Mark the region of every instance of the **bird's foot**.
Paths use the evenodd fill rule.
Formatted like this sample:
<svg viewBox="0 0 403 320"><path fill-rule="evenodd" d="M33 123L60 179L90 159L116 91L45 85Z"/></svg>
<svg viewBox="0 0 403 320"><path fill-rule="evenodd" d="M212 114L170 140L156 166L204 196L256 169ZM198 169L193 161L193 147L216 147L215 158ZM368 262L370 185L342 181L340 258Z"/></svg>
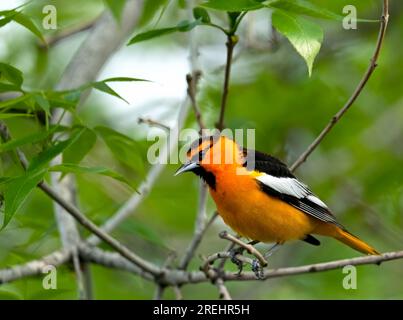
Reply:
<svg viewBox="0 0 403 320"><path fill-rule="evenodd" d="M263 266L261 266L261 264L258 259L253 259L252 264L252 270L257 278L257 279L262 280L264 279L264 275Z"/></svg>
<svg viewBox="0 0 403 320"><path fill-rule="evenodd" d="M241 247L236 247L238 248L231 249L230 252L231 262L237 265L238 269L237 276L240 276L243 270L243 263L239 258L238 260L237 255L242 255L245 249Z"/></svg>

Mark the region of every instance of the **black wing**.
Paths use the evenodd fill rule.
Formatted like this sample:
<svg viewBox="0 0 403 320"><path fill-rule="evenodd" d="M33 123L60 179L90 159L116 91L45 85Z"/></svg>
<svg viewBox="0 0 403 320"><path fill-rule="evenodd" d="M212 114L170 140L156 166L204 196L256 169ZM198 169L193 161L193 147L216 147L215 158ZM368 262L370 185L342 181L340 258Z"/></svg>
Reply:
<svg viewBox="0 0 403 320"><path fill-rule="evenodd" d="M342 228L325 204L320 199L314 195L308 187L299 181L295 177L284 163L272 156L258 151L254 151L254 170L267 174L257 178L258 183L262 191L271 196L276 197L298 209L305 213L322 221L332 223ZM244 154L248 153L253 151L244 149Z"/></svg>

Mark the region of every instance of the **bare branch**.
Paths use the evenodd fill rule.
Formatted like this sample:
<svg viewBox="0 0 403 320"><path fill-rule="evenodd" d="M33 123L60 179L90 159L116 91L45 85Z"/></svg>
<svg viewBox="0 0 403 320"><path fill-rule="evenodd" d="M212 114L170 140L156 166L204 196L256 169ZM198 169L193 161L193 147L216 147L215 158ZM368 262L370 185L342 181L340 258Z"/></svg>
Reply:
<svg viewBox="0 0 403 320"><path fill-rule="evenodd" d="M77 222L101 239L106 243L112 247L124 257L139 267L152 275L157 276L163 271L158 267L144 260L131 251L114 238L102 230L92 222L88 219L76 208L59 196L56 192L43 182L39 183L39 188L43 190L46 194L62 207L67 212L75 218Z"/></svg>
<svg viewBox="0 0 403 320"><path fill-rule="evenodd" d="M158 284L155 292L153 300L162 300L163 298L163 294L165 290L166 287Z"/></svg>
<svg viewBox="0 0 403 320"><path fill-rule="evenodd" d="M234 48L237 42L237 36L231 34L227 36L226 48L227 46L227 54L225 70L223 89L222 93L221 106L219 118L217 125L218 130L222 130L224 127L224 118L227 101L229 90L229 86L232 64L233 54Z"/></svg>
<svg viewBox="0 0 403 320"><path fill-rule="evenodd" d="M215 283L219 291L219 295L220 299L227 300L232 300L231 296L226 286L225 286L224 282L222 278L217 278L217 279Z"/></svg>
<svg viewBox="0 0 403 320"><path fill-rule="evenodd" d="M93 20L84 23L80 25L69 28L50 36L45 38L45 44L41 42L38 45L42 48L47 48L47 46L52 46L67 38L74 35L88 30L92 28L94 25L99 19L99 17L98 17Z"/></svg>
<svg viewBox="0 0 403 320"><path fill-rule="evenodd" d="M70 260L71 256L71 251L65 250L60 250L52 253L46 256L39 260L34 260L27 263L0 270L0 284L10 282L27 277L38 275L42 274L45 269L48 265L52 265L56 267L66 263Z"/></svg>
<svg viewBox="0 0 403 320"><path fill-rule="evenodd" d="M315 140L309 146L300 156L294 163L290 168L294 172L302 163L304 163L309 156L319 145L325 137L332 129L354 103L361 93L377 66L377 62L384 40L389 19L389 4L388 0L383 0L383 11L381 19L380 28L376 45L374 53L370 61L368 68L365 73L352 95L343 107L334 115L330 121Z"/></svg>
<svg viewBox="0 0 403 320"><path fill-rule="evenodd" d="M203 121L200 109L196 99L197 87L199 80L201 76L201 71L196 70L191 73L190 73L186 76L187 84L187 93L191 101L191 102L196 119L197 122L199 126L200 130L205 129L206 127Z"/></svg>
<svg viewBox="0 0 403 320"><path fill-rule="evenodd" d="M180 286L186 284L205 282L220 278L224 281L256 281L256 276L254 272L246 272L239 275L228 272L222 273L210 268L209 270L210 276L206 276L205 272L201 271L193 272L188 272L175 269L165 269L159 278L156 278L148 272L129 261L116 252L108 252L98 248L80 244L79 248L80 256L83 260L107 267L134 273L149 281L157 281L168 286ZM267 279L281 277L339 269L349 265L359 265L378 264L388 261L403 259L403 251L398 251L394 252L390 252L377 256L366 256L301 266L275 269L268 269L264 271L263 279ZM22 278L41 274L44 267L48 265L58 266L69 261L71 256L70 251L59 250L39 260L35 260L22 265L19 265L4 269L0 269L0 284L17 280ZM227 251L222 253L224 256L228 255Z"/></svg>
<svg viewBox="0 0 403 320"><path fill-rule="evenodd" d="M157 121L150 119L148 119L140 117L138 119L138 124L146 124L150 126L158 127L168 132L171 130L170 127L164 124Z"/></svg>
<svg viewBox="0 0 403 320"><path fill-rule="evenodd" d="M295 267L291 267L274 269L268 269L264 271L263 279L267 279L302 274L328 271L342 268L347 265L353 265L357 266L361 265L378 264L388 261L403 259L403 251L390 252L377 256L367 256L333 261L329 262L313 264ZM206 282L216 278L220 277L225 281L257 281L255 272L245 272L240 275L231 272L219 273L216 270L209 268L210 277L206 276L204 271L187 272L175 269L171 270L166 270L160 280L160 282L170 286ZM92 262L109 267L124 270L138 274L139 269L116 253L109 253L100 249L94 248L89 250L85 247L87 251L84 256ZM151 281L154 279L147 273L143 273L142 277ZM222 252L224 256L229 253ZM0 271L0 282L1 278L2 271Z"/></svg>
<svg viewBox="0 0 403 320"><path fill-rule="evenodd" d="M239 239L229 234L225 231L224 231L219 234L220 238L228 240L243 248L250 254L254 255L259 261L262 267L267 266L267 262L261 253L252 245L245 243Z"/></svg>

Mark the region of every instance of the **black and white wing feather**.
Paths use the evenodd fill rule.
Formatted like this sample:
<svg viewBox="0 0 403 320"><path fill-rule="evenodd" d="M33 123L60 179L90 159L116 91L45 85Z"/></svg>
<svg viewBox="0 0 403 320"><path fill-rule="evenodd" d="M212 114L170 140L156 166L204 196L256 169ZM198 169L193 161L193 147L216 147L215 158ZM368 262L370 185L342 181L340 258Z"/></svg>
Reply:
<svg viewBox="0 0 403 320"><path fill-rule="evenodd" d="M318 198L306 185L298 180L290 171L284 163L273 157L260 152L255 151L254 164L254 170L263 173L255 178L261 188L266 194L279 198L294 207L322 221L332 223L342 227L336 220L325 203ZM250 152L250 150L244 150L244 152Z"/></svg>

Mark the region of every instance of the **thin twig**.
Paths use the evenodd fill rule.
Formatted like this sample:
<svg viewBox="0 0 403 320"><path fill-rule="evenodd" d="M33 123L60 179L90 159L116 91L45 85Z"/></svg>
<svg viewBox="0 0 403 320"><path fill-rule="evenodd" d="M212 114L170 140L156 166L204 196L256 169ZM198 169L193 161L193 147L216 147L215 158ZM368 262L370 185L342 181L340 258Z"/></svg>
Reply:
<svg viewBox="0 0 403 320"><path fill-rule="evenodd" d="M363 77L356 88L352 95L348 100L344 106L334 115L330 121L315 140L309 146L300 156L294 163L290 168L294 172L302 163L304 163L309 156L319 145L325 137L332 129L353 104L359 96L376 68L378 64L377 63L384 40L387 27L389 19L389 4L388 0L383 0L383 11L381 19L380 28L376 45L374 53L371 59L370 58L370 63Z"/></svg>
<svg viewBox="0 0 403 320"><path fill-rule="evenodd" d="M230 242L224 250L226 251L224 252L229 252L235 248L236 244L234 242ZM227 258L223 258L218 267L218 269L219 271L224 269L226 261L228 260ZM240 236L238 236L236 237L240 238Z"/></svg>
<svg viewBox="0 0 403 320"><path fill-rule="evenodd" d="M153 300L162 300L163 298L163 294L165 290L166 286L165 286L158 284L156 288L155 294L154 295Z"/></svg>
<svg viewBox="0 0 403 320"><path fill-rule="evenodd" d="M217 279L215 283L218 289L219 293L219 298L225 300L232 300L231 296L227 288L224 283L224 280L221 278L217 278Z"/></svg>
<svg viewBox="0 0 403 320"><path fill-rule="evenodd" d="M218 260L222 260L222 261L226 259L231 258L231 253L227 251L222 251L213 254L204 259L204 261L201 267L200 268L203 272L207 274L211 266ZM244 263L248 264L252 266L253 264L253 260L249 258L242 255L242 254L239 253L235 255L235 258ZM216 270L217 270L218 273L220 271L219 266Z"/></svg>
<svg viewBox="0 0 403 320"><path fill-rule="evenodd" d="M172 288L175 295L176 300L183 300L183 297L180 287L176 285L175 284Z"/></svg>
<svg viewBox="0 0 403 320"><path fill-rule="evenodd" d="M88 30L92 28L99 19L100 17L95 18L95 19L78 26L75 26L71 28L63 30L60 32L54 35L45 38L45 43L41 42L40 41L39 45L41 48L45 48L51 46L52 46L65 39L70 37L71 36Z"/></svg>
<svg viewBox="0 0 403 320"><path fill-rule="evenodd" d="M155 276L159 276L161 274L162 270L156 266L138 256L122 244L117 240L106 233L97 226L91 221L84 216L80 211L62 198L51 188L46 184L46 183L42 182L37 186L41 189L52 199L62 207L71 215L75 218L75 220L85 228L98 237L113 248L118 252L124 257L142 269L146 271Z"/></svg>
<svg viewBox="0 0 403 320"><path fill-rule="evenodd" d="M267 262L261 253L252 245L245 243L239 239L231 235L228 232L224 231L219 234L220 238L228 240L243 248L250 254L254 255L259 261L262 267L267 266Z"/></svg>
<svg viewBox="0 0 403 320"><path fill-rule="evenodd" d="M171 130L170 127L164 124L154 120L146 118L139 117L138 120L138 124L146 124L150 126L158 127L164 130L169 132Z"/></svg>
<svg viewBox="0 0 403 320"><path fill-rule="evenodd" d="M221 101L221 105L219 119L217 124L217 128L221 131L224 127L224 118L227 101L229 90L229 86L232 64L233 54L234 48L237 42L237 36L235 35L229 34L227 37L226 48L227 46L227 53L225 71L223 88Z"/></svg>
<svg viewBox="0 0 403 320"><path fill-rule="evenodd" d="M263 279L266 279L333 270L342 268L348 265L361 265L378 264L388 261L403 259L403 251L398 251L394 252L390 252L377 256L366 256L321 263L286 268L270 269L264 270ZM228 272L218 272L213 269L209 269L210 277L206 276L205 271L200 271L188 272L175 269L170 270L168 268L159 279L159 282L170 286L179 286L192 283L200 283L210 281L215 278L221 277L225 281L256 281L256 274L253 272L245 272L239 275ZM80 257L86 261L110 268L127 271L135 274L147 280L154 282L156 278L115 252L110 252L94 247L83 244L79 246ZM64 264L70 260L71 252L64 250L59 250L41 259L31 261L21 265L16 265L10 268L0 269L0 284L17 280L27 277L41 274L45 266L50 265L58 266ZM223 255L229 255L226 251Z"/></svg>
<svg viewBox="0 0 403 320"><path fill-rule="evenodd" d="M84 280L85 280L83 272L82 272L80 260L78 252L75 247L73 254L72 252L72 259L73 265L77 280L78 294L80 300L88 300L89 298L87 294L86 285Z"/></svg>
<svg viewBox="0 0 403 320"><path fill-rule="evenodd" d="M187 93L191 101L192 106L195 116L197 122L199 126L200 130L205 129L206 127L203 121L200 109L196 99L197 87L199 81L202 73L198 70L196 70L191 73L187 74L186 78L187 84Z"/></svg>
<svg viewBox="0 0 403 320"><path fill-rule="evenodd" d="M154 296L154 300L161 300L163 299L163 295L166 288L166 285L160 284L162 283L157 283L156 290ZM162 266L162 268L170 268L171 265L176 258L177 256L176 252L172 251L170 251L165 261Z"/></svg>

